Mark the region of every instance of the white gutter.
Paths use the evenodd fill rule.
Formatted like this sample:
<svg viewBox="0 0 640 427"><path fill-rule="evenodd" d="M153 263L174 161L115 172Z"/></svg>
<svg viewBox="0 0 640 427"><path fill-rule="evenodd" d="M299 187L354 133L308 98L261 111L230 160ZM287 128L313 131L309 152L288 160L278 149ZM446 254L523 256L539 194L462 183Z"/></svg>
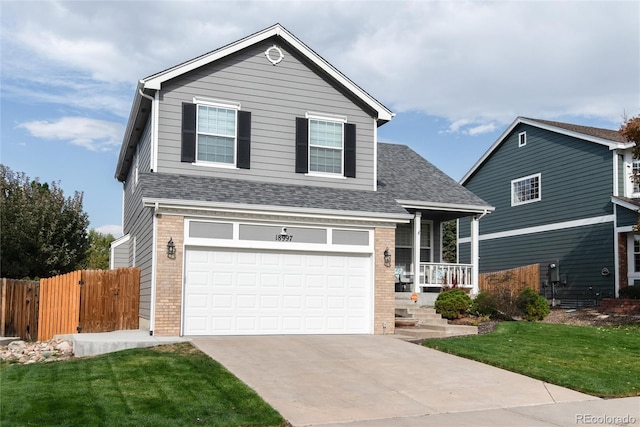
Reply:
<svg viewBox="0 0 640 427"><path fill-rule="evenodd" d="M408 213L387 213L371 212L349 211L340 211L325 209L311 209L307 208L244 204L213 202L195 202L191 200L161 199L163 198L143 198L143 205L146 207L167 208L193 210L215 210L220 212L239 213L246 213L267 212L276 214L287 217L299 217L302 213L305 217L312 218L328 219L365 220L378 222L397 223L408 223L414 216Z"/></svg>
<svg viewBox="0 0 640 427"><path fill-rule="evenodd" d="M486 213L494 211L496 207L490 206L466 205L462 204L455 204L431 202L425 202L409 200L402 200L398 199L397 202L405 208L438 210L445 211L459 212L478 213Z"/></svg>

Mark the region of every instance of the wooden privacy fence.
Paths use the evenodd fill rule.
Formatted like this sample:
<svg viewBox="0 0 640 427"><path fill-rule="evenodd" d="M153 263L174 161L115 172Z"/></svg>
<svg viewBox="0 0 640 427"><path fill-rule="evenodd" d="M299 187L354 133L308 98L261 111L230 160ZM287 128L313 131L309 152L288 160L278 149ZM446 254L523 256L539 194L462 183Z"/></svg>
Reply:
<svg viewBox="0 0 640 427"><path fill-rule="evenodd" d="M58 334L69 334L81 332L103 332L138 328L138 317L140 274L139 268L123 268L112 270L81 270L31 283L37 290L33 292L35 303L22 296L28 290L10 291L20 296L15 297L14 312L20 312L19 319L25 318L28 310L35 305L35 314L27 323L26 328L16 321L12 324L21 326L9 330L4 322L0 331L6 336L15 335L27 339L47 340ZM2 319L5 319L5 279L3 279L2 300Z"/></svg>
<svg viewBox="0 0 640 427"><path fill-rule="evenodd" d="M507 270L480 274L479 277L479 291L494 293L507 291L517 296L524 288L528 287L539 293L540 288L540 268L538 263Z"/></svg>

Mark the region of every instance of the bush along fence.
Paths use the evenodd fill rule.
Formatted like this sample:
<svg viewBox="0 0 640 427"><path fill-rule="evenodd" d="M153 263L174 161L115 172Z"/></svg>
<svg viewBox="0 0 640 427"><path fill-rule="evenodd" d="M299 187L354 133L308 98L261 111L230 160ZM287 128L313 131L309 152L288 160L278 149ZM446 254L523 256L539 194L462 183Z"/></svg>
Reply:
<svg viewBox="0 0 640 427"><path fill-rule="evenodd" d="M42 279L38 282L20 280L2 279L0 333L4 336L17 336L29 340L47 340L58 334L66 334L88 332L103 332L138 328L138 317L140 274L139 268L123 268L112 270L81 270L50 278Z"/></svg>

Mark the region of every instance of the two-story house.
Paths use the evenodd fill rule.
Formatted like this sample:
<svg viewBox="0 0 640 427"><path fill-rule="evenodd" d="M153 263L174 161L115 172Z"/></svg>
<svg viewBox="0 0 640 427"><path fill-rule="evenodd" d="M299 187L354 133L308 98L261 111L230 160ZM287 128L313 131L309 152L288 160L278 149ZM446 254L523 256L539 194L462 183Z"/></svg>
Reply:
<svg viewBox="0 0 640 427"><path fill-rule="evenodd" d="M540 264L542 288L547 297L580 301L616 294L621 286L634 285L640 278L640 235L632 230L638 219L640 188L630 177L640 170L640 163L631 156L631 145L618 131L549 121L518 117L502 134L461 180L461 184L496 207L496 211L482 221L479 231L480 272L499 271L529 264ZM460 220L459 245L461 259L468 259L471 233L468 221Z"/></svg>
<svg viewBox="0 0 640 427"><path fill-rule="evenodd" d="M140 327L158 335L194 335L394 333L396 265L411 282L411 290L422 292L427 272L446 273L472 288L477 269L470 265L442 264L441 259L440 222L465 216L479 216L492 208L405 146L377 143L377 129L395 115L280 25L274 26L139 81L116 169L116 178L123 183L123 236L112 245L112 267L136 265L141 268ZM443 284L443 274L437 274L435 286Z"/></svg>

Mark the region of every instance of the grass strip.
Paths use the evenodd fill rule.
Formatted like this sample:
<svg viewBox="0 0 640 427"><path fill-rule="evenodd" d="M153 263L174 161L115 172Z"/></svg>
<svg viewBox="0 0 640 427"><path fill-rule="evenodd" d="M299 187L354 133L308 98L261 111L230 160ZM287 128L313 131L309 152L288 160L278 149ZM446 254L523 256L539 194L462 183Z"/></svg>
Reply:
<svg viewBox="0 0 640 427"><path fill-rule="evenodd" d="M219 364L188 343L182 343L152 348L127 350L106 355L45 364L15 365L1 364L0 369L0 425L5 426L175 426L284 426L284 419L252 390Z"/></svg>
<svg viewBox="0 0 640 427"><path fill-rule="evenodd" d="M640 324L601 327L587 326L578 326L529 322L501 322L492 333L481 335L427 340L423 342L424 346L485 363L547 382L589 394L602 397L623 397L640 395Z"/></svg>

